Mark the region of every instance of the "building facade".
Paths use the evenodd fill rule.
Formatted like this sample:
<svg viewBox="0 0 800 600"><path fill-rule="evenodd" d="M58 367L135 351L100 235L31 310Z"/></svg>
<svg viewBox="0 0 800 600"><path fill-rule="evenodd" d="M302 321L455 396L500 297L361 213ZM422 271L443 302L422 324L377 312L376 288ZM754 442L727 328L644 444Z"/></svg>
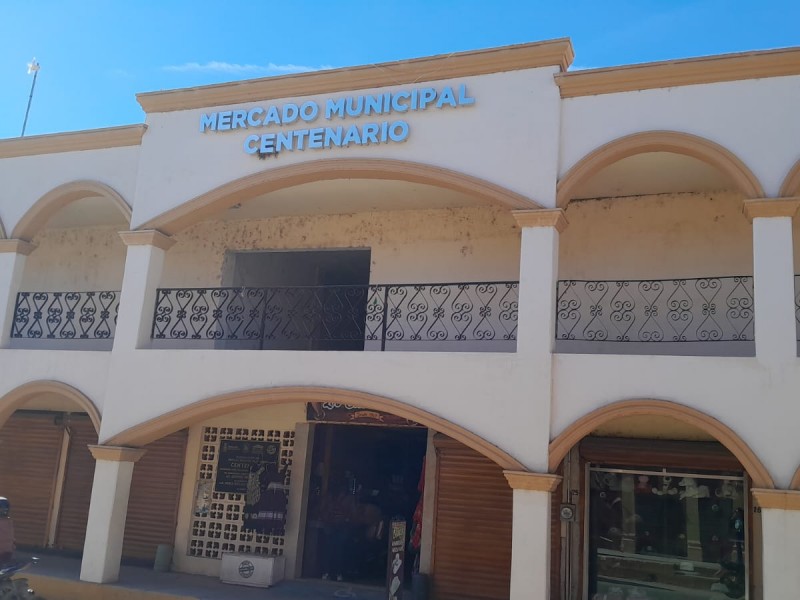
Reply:
<svg viewBox="0 0 800 600"><path fill-rule="evenodd" d="M367 582L381 581L386 568L386 525L397 516L408 524L409 570L429 575L434 599L742 598L775 600L797 597L800 578L792 560L800 548L800 419L795 218L800 202L800 49L787 49L573 72L570 40L556 40L445 56L143 94L146 124L0 141L0 494L10 497L22 545L82 554L82 580L115 582L121 560L148 562L170 552L173 570L216 576L226 552L284 557L287 578L333 576ZM345 542L330 533L343 530L331 508L340 496L351 504ZM347 561L332 564L330 547L347 543Z"/></svg>

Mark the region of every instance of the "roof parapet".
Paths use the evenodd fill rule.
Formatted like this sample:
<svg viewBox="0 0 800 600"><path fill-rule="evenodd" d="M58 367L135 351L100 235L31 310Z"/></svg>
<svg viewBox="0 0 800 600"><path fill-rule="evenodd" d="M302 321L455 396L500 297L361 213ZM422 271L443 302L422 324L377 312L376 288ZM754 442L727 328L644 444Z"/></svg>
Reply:
<svg viewBox="0 0 800 600"><path fill-rule="evenodd" d="M795 75L800 75L800 47L749 52L637 64L560 73L555 76L562 98L567 98L651 89Z"/></svg>
<svg viewBox="0 0 800 600"><path fill-rule="evenodd" d="M568 38L383 63L271 77L204 86L137 94L137 100L146 113L168 112L283 98L306 96L446 79L549 66L557 66L564 73L575 58L572 45Z"/></svg>
<svg viewBox="0 0 800 600"><path fill-rule="evenodd" d="M143 124L132 125L79 131L12 138L0 140L0 159L36 155L131 146L140 145L147 126Z"/></svg>

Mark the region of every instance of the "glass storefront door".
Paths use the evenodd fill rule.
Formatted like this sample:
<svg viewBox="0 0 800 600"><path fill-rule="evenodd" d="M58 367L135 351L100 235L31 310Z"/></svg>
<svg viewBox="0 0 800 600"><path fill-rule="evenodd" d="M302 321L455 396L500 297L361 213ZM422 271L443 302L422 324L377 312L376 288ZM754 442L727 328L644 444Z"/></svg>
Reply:
<svg viewBox="0 0 800 600"><path fill-rule="evenodd" d="M588 538L589 596L590 600L715 600L747 598L747 560L746 551L747 509L745 483L741 475L679 473L666 471L632 470L589 467L589 534Z"/></svg>

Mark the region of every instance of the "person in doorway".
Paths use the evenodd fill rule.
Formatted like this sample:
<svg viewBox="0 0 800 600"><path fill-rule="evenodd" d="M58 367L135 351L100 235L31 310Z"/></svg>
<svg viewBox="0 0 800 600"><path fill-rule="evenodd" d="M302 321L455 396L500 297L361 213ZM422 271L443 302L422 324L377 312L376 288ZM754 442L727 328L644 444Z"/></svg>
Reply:
<svg viewBox="0 0 800 600"><path fill-rule="evenodd" d="M354 496L348 492L347 487L341 484L332 485L327 496L323 500L321 511L321 518L323 526L322 563L323 579L335 577L337 581L342 581L347 570L347 560L350 553L350 546L353 522L356 517L356 505Z"/></svg>
<svg viewBox="0 0 800 600"><path fill-rule="evenodd" d="M10 562L12 560L15 549L15 544L13 523L10 517L10 505L8 500L4 497L0 497L0 565Z"/></svg>

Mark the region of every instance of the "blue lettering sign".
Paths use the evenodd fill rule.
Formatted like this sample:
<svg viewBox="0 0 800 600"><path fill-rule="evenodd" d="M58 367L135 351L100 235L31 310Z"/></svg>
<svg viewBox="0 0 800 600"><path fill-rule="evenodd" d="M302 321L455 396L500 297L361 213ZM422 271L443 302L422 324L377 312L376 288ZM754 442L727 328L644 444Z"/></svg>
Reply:
<svg viewBox="0 0 800 600"><path fill-rule="evenodd" d="M200 114L200 133L215 132L261 127L284 126L297 122L312 123L322 116L326 120L356 118L373 115L400 114L434 109L456 108L475 104L475 98L469 95L466 84L460 84L457 89L453 86L415 88L374 94L344 96L326 99L324 104L309 99L300 104L290 102ZM406 120L383 120L378 122L332 127L319 127L273 131L268 133L247 135L243 142L243 151L248 154L272 155L287 150L291 152L354 145L401 143L409 138L410 126Z"/></svg>

